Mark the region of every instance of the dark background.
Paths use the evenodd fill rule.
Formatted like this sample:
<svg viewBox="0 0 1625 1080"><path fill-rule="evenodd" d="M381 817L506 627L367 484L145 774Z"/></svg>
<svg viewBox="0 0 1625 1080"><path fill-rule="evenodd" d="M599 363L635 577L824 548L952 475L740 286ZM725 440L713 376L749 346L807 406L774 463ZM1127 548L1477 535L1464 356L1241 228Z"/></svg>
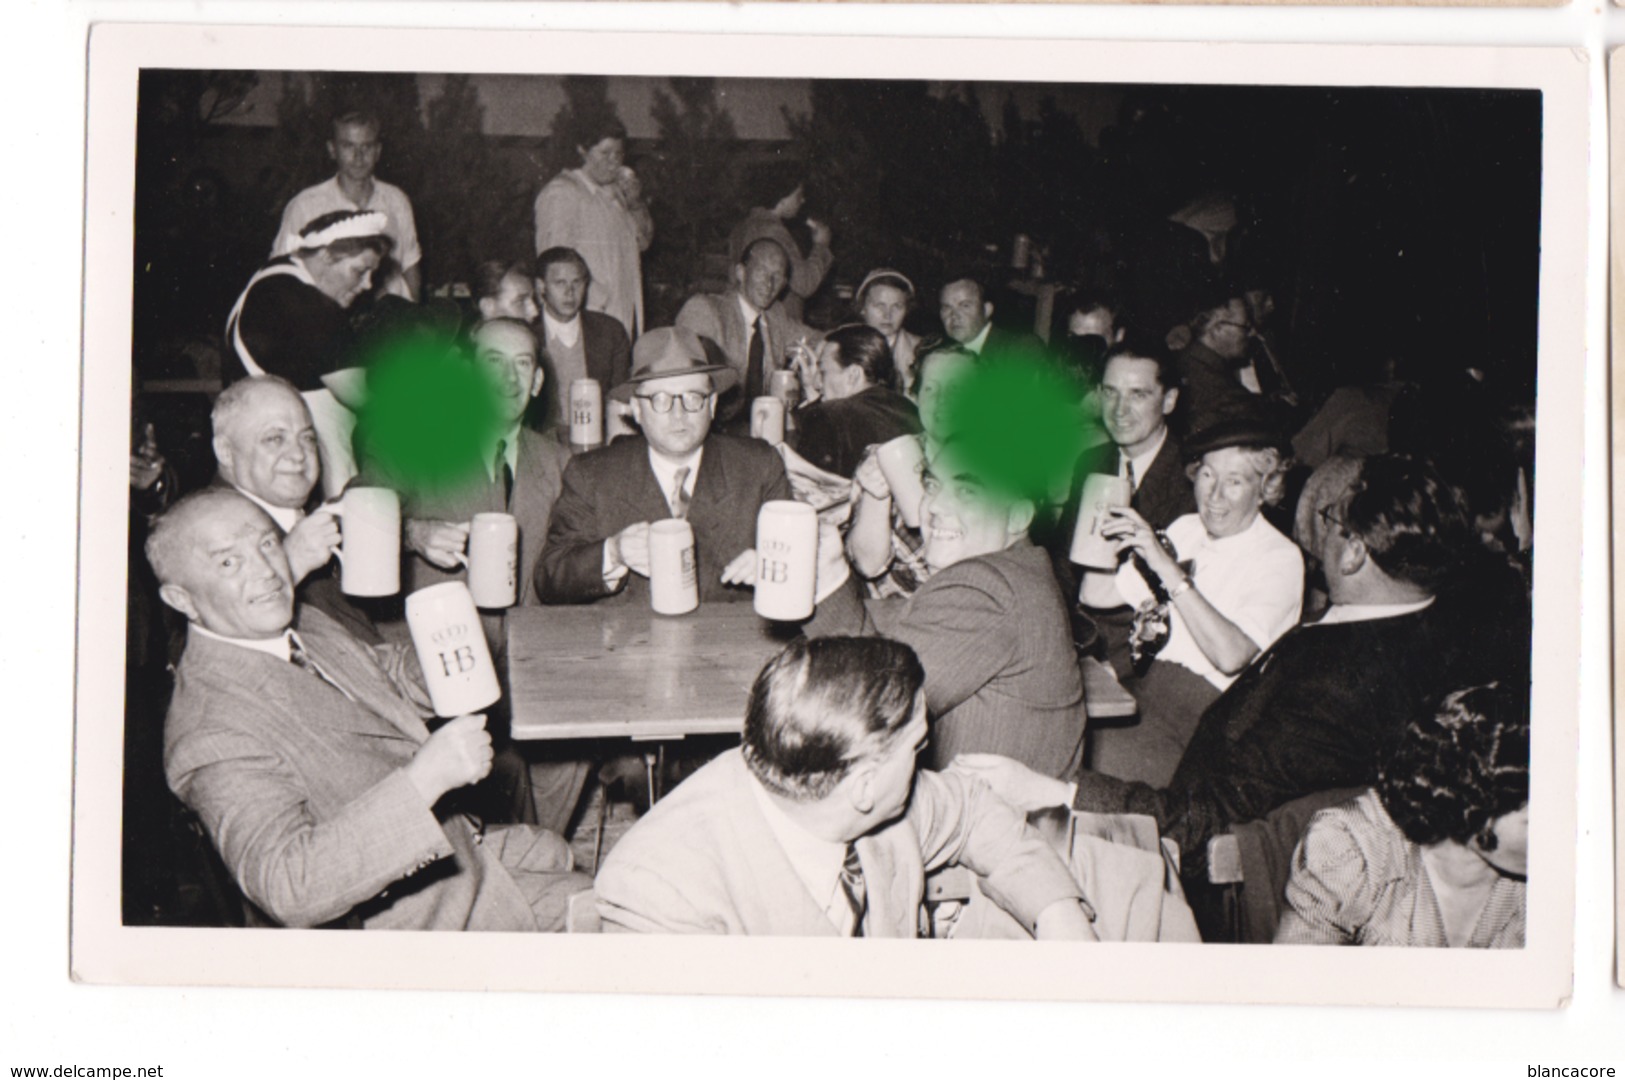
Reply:
<svg viewBox="0 0 1625 1080"><path fill-rule="evenodd" d="M806 176L809 214L832 224L838 262L808 312L813 322L844 319L844 293L875 265L905 270L927 294L912 322L935 327L934 290L950 267L999 272L1019 231L1046 249L1049 279L1113 287L1130 305L1155 286L1167 253L1167 215L1195 196L1216 191L1233 195L1242 220L1231 242L1230 273L1238 286L1269 288L1278 302L1273 329L1295 383L1313 398L1365 374L1374 354L1400 352L1419 368L1477 366L1532 398L1537 321L1541 104L1539 92L1341 88L1055 85L1042 88L890 81L805 81L808 109L785 114L789 139L740 139L728 107L752 91L730 79L654 78L653 107L627 148L655 215L656 238L644 261L650 325L668 324L686 295L727 280L726 233L759 196L761 175ZM549 136L486 136L480 91L467 76L446 76L427 100L417 75L324 74L283 82L274 125L230 122L263 77L256 72L144 71L139 89L134 360L139 377L205 377L230 304L267 253L286 199L334 171L325 149L332 115L360 105L383 117L385 151L378 175L404 188L415 204L426 289L466 280L480 259L530 256L534 194L560 168L577 164L572 148ZM562 131L574 115L616 111L607 79L567 76L562 107L536 130Z"/></svg>

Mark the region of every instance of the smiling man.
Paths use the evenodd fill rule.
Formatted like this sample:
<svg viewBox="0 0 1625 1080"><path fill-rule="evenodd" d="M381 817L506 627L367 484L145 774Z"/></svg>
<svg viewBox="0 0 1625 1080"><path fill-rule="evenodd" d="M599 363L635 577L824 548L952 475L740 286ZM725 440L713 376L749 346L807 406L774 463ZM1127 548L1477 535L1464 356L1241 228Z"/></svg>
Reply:
<svg viewBox="0 0 1625 1080"><path fill-rule="evenodd" d="M795 641L765 666L751 691L740 749L728 751L683 782L627 833L608 858L595 883L601 916L608 931L792 936L913 938L919 933L926 872L957 863L981 875L986 894L1037 938L1092 940L1096 937L1076 882L1053 848L978 782L917 768L929 732L921 664L906 645L873 639L830 638Z"/></svg>
<svg viewBox="0 0 1625 1080"><path fill-rule="evenodd" d="M733 286L724 294L704 294L691 297L679 312L675 324L718 346L726 357L742 392L724 402L721 414L724 423L747 418L751 400L768 392L772 373L785 369L792 348L803 342L816 349L822 334L790 317L779 302L788 282L789 262L785 250L773 239L761 238L747 245L733 270Z"/></svg>
<svg viewBox="0 0 1625 1080"><path fill-rule="evenodd" d="M1026 535L1034 514L1034 500L993 480L965 453L963 444L950 437L925 474L926 496L921 509L925 559L933 575L910 597L868 601L864 608L821 609L810 633L876 633L910 644L925 667L925 697L934 722L926 767L944 769L958 753L996 750L1049 777L1068 777L1081 762L1085 717L1083 689L1066 610L1046 553L1032 544Z"/></svg>
<svg viewBox="0 0 1625 1080"><path fill-rule="evenodd" d="M371 619L345 597L332 570L333 551L342 539L338 517L321 509L306 513L321 470L316 433L306 402L292 384L276 376L266 375L234 382L217 397L211 416L212 442L218 468L211 486L240 493L264 510L278 528L301 602L324 611L357 637L373 645L382 641Z"/></svg>
<svg viewBox="0 0 1625 1080"><path fill-rule="evenodd" d="M430 734L424 723L428 700L405 646L365 646L317 611L295 612L291 575L277 527L257 505L235 492L207 489L177 502L155 525L145 548L165 602L189 618L189 631L165 728L165 766L171 790L197 814L254 910L253 921L293 927L340 926L392 929L562 930L571 898L591 886L571 869L570 849L555 835L524 827L486 831L441 797L482 778L492 765L491 745L481 716L458 717Z"/></svg>
<svg viewBox="0 0 1625 1080"><path fill-rule="evenodd" d="M333 178L298 192L286 205L272 252L273 258L299 249L299 233L312 221L330 212L344 210L378 210L387 216L386 234L393 240L394 263L376 284L385 292L415 301L421 289L419 261L421 257L411 201L401 189L373 175L382 152L381 124L371 113L352 111L335 117L326 150L338 168Z"/></svg>

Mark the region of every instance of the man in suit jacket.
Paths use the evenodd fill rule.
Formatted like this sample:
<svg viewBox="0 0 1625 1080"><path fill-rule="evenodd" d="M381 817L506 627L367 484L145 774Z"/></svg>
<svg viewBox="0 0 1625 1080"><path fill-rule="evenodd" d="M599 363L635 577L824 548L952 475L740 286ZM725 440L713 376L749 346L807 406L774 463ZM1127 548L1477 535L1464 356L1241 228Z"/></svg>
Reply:
<svg viewBox="0 0 1625 1080"><path fill-rule="evenodd" d="M752 690L740 749L726 752L681 784L628 832L608 857L596 881L600 915L609 931L804 936L915 937L919 931L925 872L954 862L983 876L982 890L1037 937L1094 940L1092 914L1060 857L1019 815L1000 803L978 782L916 769L916 757L928 733L921 664L905 644L868 639L832 638L795 641L765 667Z"/></svg>
<svg viewBox="0 0 1625 1080"><path fill-rule="evenodd" d="M445 581L466 579L464 555L471 518L482 511L513 514L518 524L518 604L536 603L534 568L546 536L569 453L560 443L520 424L527 408L543 388L545 375L540 365L536 332L518 320L500 317L483 322L469 334L473 363L495 381L500 427L481 456L480 467L470 475L428 488L407 484L403 492L404 544L414 557L407 560L404 590L409 592Z"/></svg>
<svg viewBox="0 0 1625 1080"><path fill-rule="evenodd" d="M317 437L309 410L295 386L278 376L264 375L235 382L218 395L211 414L212 444L218 467L210 486L238 492L259 506L275 523L281 535L301 603L322 610L355 636L372 645L383 642L371 618L344 595L333 572L333 551L342 539L338 517L320 509L306 514L320 471Z"/></svg>
<svg viewBox="0 0 1625 1080"><path fill-rule="evenodd" d="M630 341L623 325L614 317L585 308L592 277L583 256L570 247L551 247L536 257L534 282L541 309L540 339L550 376L544 388L542 414L534 418L540 430L555 432L563 440L568 440L569 428L566 409L571 382L587 377L597 381L603 394L624 382L630 373Z"/></svg>
<svg viewBox="0 0 1625 1080"><path fill-rule="evenodd" d="M728 396L719 412L725 426L737 420L748 426L749 402L769 391L772 374L788 367L788 359L802 343L815 347L822 337L817 331L791 318L778 302L785 289L788 276L788 257L780 245L770 238L760 238L746 246L734 270L734 286L726 293L691 296L679 312L674 324L714 343L726 357L741 393Z"/></svg>
<svg viewBox="0 0 1625 1080"><path fill-rule="evenodd" d="M914 402L892 388L892 357L883 334L870 326L853 324L835 329L820 347L817 366L803 383L814 399L797 411L794 447L802 457L822 469L848 479L852 478L867 448L922 429Z"/></svg>
<svg viewBox="0 0 1625 1080"><path fill-rule="evenodd" d="M155 525L145 548L165 602L188 617L191 625L166 725L166 771L171 788L200 818L247 898L274 923L302 928L346 921L367 928L517 930L562 929L570 898L591 885L572 871L569 849L557 836L526 828L482 832L446 795L482 778L491 766L491 746L480 716L462 716L429 733L424 691L408 674L411 657L401 646L367 647L315 609L302 611L297 632L290 570L277 527L256 505L237 493L208 488L176 503Z"/></svg>
<svg viewBox="0 0 1625 1080"><path fill-rule="evenodd" d="M1501 649L1484 647L1500 630L1492 625L1481 639L1438 593L1470 543L1465 516L1454 493L1431 466L1394 454L1365 460L1344 499L1326 508L1328 523L1318 554L1325 568L1332 604L1324 617L1291 630L1262 655L1205 711L1171 781L1162 789L1083 771L1074 786L1014 769L983 774L1016 806L1028 809L1067 802L1083 810L1150 814L1181 849L1183 870L1195 886L1205 879L1207 841L1235 823L1255 820L1289 801L1329 789L1372 784L1409 718L1455 688L1500 679L1527 687L1527 669Z"/></svg>
<svg viewBox="0 0 1625 1080"><path fill-rule="evenodd" d="M672 517L686 518L693 527L700 602L751 600L749 585L755 572L755 531L758 512L763 502L793 498L781 458L763 442L710 433L718 394L735 383L732 367L710 361L697 335L680 328L650 330L635 343L633 375L611 394L615 400L631 402L642 436L620 438L606 447L576 457L568 464L536 578L545 603L579 603L615 596L622 602L649 603L649 523Z"/></svg>
<svg viewBox="0 0 1625 1080"><path fill-rule="evenodd" d="M986 296L986 289L978 277L963 275L950 280L941 288L939 312L946 335L982 358L1001 360L1012 356L1038 353L1043 347L1042 341L1033 333L1012 331L992 325L994 305Z"/></svg>
<svg viewBox="0 0 1625 1080"><path fill-rule="evenodd" d="M1081 677L1063 603L1046 555L1026 538L1035 505L996 480L987 466L967 461L961 444L951 436L928 468L921 512L925 560L934 572L912 596L859 603L840 591L821 606L807 633L877 633L910 644L924 664L926 699L934 721L927 767L942 769L961 752L997 753L1015 759L1051 778L1070 776L1081 763L1086 718Z"/></svg>

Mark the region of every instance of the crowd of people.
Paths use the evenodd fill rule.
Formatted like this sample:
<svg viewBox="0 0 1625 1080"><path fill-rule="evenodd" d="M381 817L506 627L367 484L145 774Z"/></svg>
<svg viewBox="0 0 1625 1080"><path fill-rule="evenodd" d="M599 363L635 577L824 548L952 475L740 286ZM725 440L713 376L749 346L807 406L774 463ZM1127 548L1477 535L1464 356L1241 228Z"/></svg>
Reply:
<svg viewBox="0 0 1625 1080"><path fill-rule="evenodd" d="M646 326L640 258L657 229L615 124L584 125L573 142L581 164L549 179L535 200L535 259L482 264L461 318L429 311L408 195L373 175L383 150L375 118L348 112L332 124L333 178L291 199L267 260L222 319L230 364L211 416L215 479L177 499L146 426L132 464L132 650L162 659L154 597L186 622L172 677L130 686L169 697L162 738L166 784L201 825L255 921L271 925L881 936L1132 938L1512 947L1523 944L1528 802L1532 454L1516 403L1501 403L1469 360L1413 371L1400 350L1372 361L1379 378L1310 407L1288 380L1264 283L1204 278L1173 318L1139 319L1130 298L1087 287L1065 290L1048 323L1013 326L986 271L947 272L931 292L891 266L863 273L840 325L810 326L803 308L839 263L836 231L809 218L805 248L788 229L804 211L805 187L790 179L741 212L726 291L690 296L669 328ZM328 500L355 486L389 486L401 499L402 593L466 577L471 518L489 511L517 521L518 605L650 604L651 525L676 517L692 528L699 604L750 602L757 577L756 522L764 503L802 498L820 509L815 612L751 687L737 748L675 764L678 782L585 875L569 847L593 778L613 775L613 747L512 743L502 702L483 715L435 719L398 605L347 596L333 554L347 527ZM391 349L486 388L475 424L449 393L420 395L409 414L380 415L381 386L410 370ZM1138 706L1128 722L1090 717L1084 671L1106 667ZM1041 414L1065 418L1064 462L1011 460ZM1099 859L1098 844L1129 820L1152 824L1149 864ZM570 388L591 379L601 395L599 446L572 441ZM925 911L928 880L957 865L976 882L961 912ZM985 396L1014 370L1030 399L994 409ZM1153 932L1138 918L1147 874L1166 912ZM435 448L434 469L416 468L397 451L410 446ZM483 622L493 655L506 649L500 612ZM763 426L752 404L778 400L783 423Z"/></svg>

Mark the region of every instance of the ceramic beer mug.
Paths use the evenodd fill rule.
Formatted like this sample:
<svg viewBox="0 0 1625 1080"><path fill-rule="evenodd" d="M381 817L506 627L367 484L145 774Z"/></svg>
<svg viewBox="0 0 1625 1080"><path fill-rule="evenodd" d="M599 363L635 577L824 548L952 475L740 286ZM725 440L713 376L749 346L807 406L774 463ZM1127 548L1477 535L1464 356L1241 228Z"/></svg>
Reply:
<svg viewBox="0 0 1625 1080"><path fill-rule="evenodd" d="M1076 524L1069 557L1072 562L1092 569L1113 570L1118 566L1117 552L1111 541L1101 535L1100 528L1108 519L1107 511L1110 507L1129 506L1132 494L1128 478L1113 475L1093 473L1084 478Z"/></svg>
<svg viewBox="0 0 1625 1080"><path fill-rule="evenodd" d="M893 501L905 523L911 528L919 529L921 523L920 507L924 497L923 481L924 451L919 439L911 435L903 435L881 445L876 452L878 465L892 493Z"/></svg>
<svg viewBox="0 0 1625 1080"><path fill-rule="evenodd" d="M500 512L481 512L472 516L468 538L466 559L469 589L477 606L486 609L511 607L517 602L518 526L513 515Z"/></svg>
<svg viewBox="0 0 1625 1080"><path fill-rule="evenodd" d="M775 447L784 441L785 419L785 406L781 399L771 396L762 396L754 399L751 405L750 422L750 433L751 437L760 439Z"/></svg>
<svg viewBox="0 0 1625 1080"><path fill-rule="evenodd" d="M798 376L793 369L787 368L771 372L769 384L769 394L781 400L787 413L793 410L800 400L800 386Z"/></svg>
<svg viewBox="0 0 1625 1080"><path fill-rule="evenodd" d="M393 490L377 487L351 487L341 499L320 508L341 518L342 542L336 553L341 563L341 590L348 595L370 597L394 595L400 591L400 552L401 518L398 494Z"/></svg>
<svg viewBox="0 0 1625 1080"><path fill-rule="evenodd" d="M654 522L649 527L649 559L651 607L655 613L665 615L679 615L695 610L699 603L693 529L687 520L673 518Z"/></svg>
<svg viewBox="0 0 1625 1080"><path fill-rule="evenodd" d="M814 611L818 542L818 519L816 511L810 505L792 500L771 500L763 504L758 515L756 545L758 569L753 606L759 615L770 620L795 622L810 617Z"/></svg>
<svg viewBox="0 0 1625 1080"><path fill-rule="evenodd" d="M415 591L406 598L406 620L436 715L452 717L479 711L498 701L501 693L479 614L467 585L460 581L449 581Z"/></svg>
<svg viewBox="0 0 1625 1080"><path fill-rule="evenodd" d="M580 449L589 449L602 445L604 441L604 426L602 388L597 380L589 378L573 379L569 388L569 407L570 441L573 447Z"/></svg>

